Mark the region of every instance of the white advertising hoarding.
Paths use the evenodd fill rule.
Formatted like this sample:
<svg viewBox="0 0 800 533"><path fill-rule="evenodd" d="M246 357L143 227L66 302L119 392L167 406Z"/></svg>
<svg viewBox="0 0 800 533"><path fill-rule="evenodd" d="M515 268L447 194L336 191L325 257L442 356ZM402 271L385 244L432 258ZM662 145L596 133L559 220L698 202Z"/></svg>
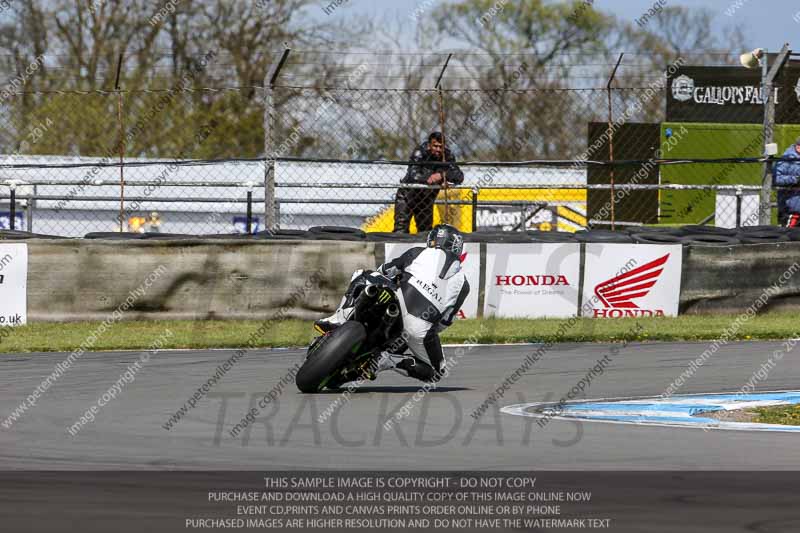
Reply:
<svg viewBox="0 0 800 533"><path fill-rule="evenodd" d="M499 244L491 243L487 245L485 288L484 316L526 318L549 317L571 317L577 315L580 267L580 243L545 243Z"/></svg>
<svg viewBox="0 0 800 533"><path fill-rule="evenodd" d="M458 318L465 319L465 318L472 319L477 318L478 306L478 294L480 287L480 243L464 243L463 251L466 255L462 264L462 268L470 287L470 291L464 302L461 309L458 314ZM398 257L411 248L425 246L424 242L422 243L385 243L385 261L388 262Z"/></svg>
<svg viewBox="0 0 800 533"><path fill-rule="evenodd" d="M586 243L582 309L584 317L613 318L647 316L678 316L682 261L682 245L606 243Z"/></svg>
<svg viewBox="0 0 800 533"><path fill-rule="evenodd" d="M27 324L27 272L28 252L26 244L8 244L2 243L0 247L0 326L13 326Z"/></svg>

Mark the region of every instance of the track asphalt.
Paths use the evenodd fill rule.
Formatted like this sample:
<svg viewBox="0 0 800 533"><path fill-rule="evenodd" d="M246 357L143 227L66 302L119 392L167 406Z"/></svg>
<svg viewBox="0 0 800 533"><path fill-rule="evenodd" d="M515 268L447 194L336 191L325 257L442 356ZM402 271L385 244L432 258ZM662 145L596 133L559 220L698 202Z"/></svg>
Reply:
<svg viewBox="0 0 800 533"><path fill-rule="evenodd" d="M9 428L0 427L0 469L221 469L412 469L695 470L782 470L799 468L800 452L796 434L718 431L552 420L542 429L534 419L500 413L500 407L527 402L559 401L605 355L611 360L576 399L658 396L709 346L707 342L630 344L613 353L611 344L556 344L477 420L470 415L539 345L466 347L450 375L435 391L414 397L421 384L388 371L346 398L337 392L302 396L291 383L280 390L280 382L303 356L302 350L256 350L247 353L168 431L164 426L235 351L215 350L161 351L140 367L130 384L119 378L141 355L135 352L90 353L83 356ZM738 391L782 342L739 342L722 346L675 394ZM68 354L9 354L0 356L0 421L4 420ZM800 359L788 353L755 390L797 389L800 382ZM72 436L68 430L116 382L122 389ZM230 432L252 407L258 409L255 422L232 437ZM260 409L259 401L272 390L278 398Z"/></svg>

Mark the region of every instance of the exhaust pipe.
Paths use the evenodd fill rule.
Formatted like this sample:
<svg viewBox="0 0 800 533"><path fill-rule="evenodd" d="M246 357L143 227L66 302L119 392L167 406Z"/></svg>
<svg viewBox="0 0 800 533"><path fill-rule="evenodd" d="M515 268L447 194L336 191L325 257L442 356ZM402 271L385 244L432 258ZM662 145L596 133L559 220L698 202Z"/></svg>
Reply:
<svg viewBox="0 0 800 533"><path fill-rule="evenodd" d="M383 334L388 338L392 329L397 323L398 318L400 315L400 309L398 305L394 303L390 303L387 307L384 315L382 320L384 327Z"/></svg>
<svg viewBox="0 0 800 533"><path fill-rule="evenodd" d="M379 292L379 288L375 285L367 285L362 291L357 298L354 305L354 312L352 316L357 320L361 320L362 314L365 310L373 304Z"/></svg>
<svg viewBox="0 0 800 533"><path fill-rule="evenodd" d="M395 303L390 303L386 310L386 314L389 318L394 319L398 317L400 313L400 309L399 308Z"/></svg>

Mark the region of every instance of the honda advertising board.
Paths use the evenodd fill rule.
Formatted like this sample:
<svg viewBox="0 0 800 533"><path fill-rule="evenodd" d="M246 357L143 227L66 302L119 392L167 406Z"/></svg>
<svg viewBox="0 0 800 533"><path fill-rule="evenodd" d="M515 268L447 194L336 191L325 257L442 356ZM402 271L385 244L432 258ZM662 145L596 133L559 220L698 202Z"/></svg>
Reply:
<svg viewBox="0 0 800 533"><path fill-rule="evenodd" d="M477 318L478 306L478 296L480 285L480 243L464 243L463 253L462 268L470 287L470 292L464 302L461 309L457 314L457 317L463 319L467 318L472 319ZM416 247L424 247L425 243L385 243L385 261L388 262L400 256L409 249Z"/></svg>
<svg viewBox="0 0 800 533"><path fill-rule="evenodd" d="M582 312L585 317L604 318L615 318L649 316L677 316L680 291L682 260L682 245L660 245L609 243L586 243Z"/></svg>
<svg viewBox="0 0 800 533"><path fill-rule="evenodd" d="M484 316L527 318L548 317L571 317L577 315L580 265L580 243L541 243L507 244L489 243L487 247L485 285Z"/></svg>
<svg viewBox="0 0 800 533"><path fill-rule="evenodd" d="M21 325L27 323L27 269L28 255L27 244L0 244L0 327Z"/></svg>

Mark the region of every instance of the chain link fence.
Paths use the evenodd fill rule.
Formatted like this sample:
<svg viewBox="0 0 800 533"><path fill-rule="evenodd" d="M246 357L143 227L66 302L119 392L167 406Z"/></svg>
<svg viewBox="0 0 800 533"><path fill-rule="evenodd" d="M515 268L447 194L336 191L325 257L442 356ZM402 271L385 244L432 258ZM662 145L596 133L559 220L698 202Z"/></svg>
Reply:
<svg viewBox="0 0 800 533"><path fill-rule="evenodd" d="M206 66L225 61L212 51L170 84L151 80L148 88L101 90L22 90L0 95L0 148L5 154L0 172L0 226L54 235L79 236L91 232L129 231L186 234L239 233L270 229L307 229L314 226L343 226L378 232L395 230L397 189L413 192L414 232L419 212L430 211L432 222L447 221L467 230L525 230L574 231L585 228L708 223L727 226L747 220L764 172L763 155L764 125L736 123L736 107L721 105L705 123L670 122L666 114L667 72L693 61L689 56L655 68L653 59L634 55L594 59L572 58L546 66L527 56L488 57L477 54L351 54L287 51L277 57L263 84L230 88ZM463 183L403 184L409 161L433 131L444 131L445 147L463 173ZM782 150L800 134L800 116L777 116L776 140ZM432 176L443 170L430 157L420 165ZM777 80L782 96L796 90L787 79ZM730 64L725 55L717 63Z"/></svg>

